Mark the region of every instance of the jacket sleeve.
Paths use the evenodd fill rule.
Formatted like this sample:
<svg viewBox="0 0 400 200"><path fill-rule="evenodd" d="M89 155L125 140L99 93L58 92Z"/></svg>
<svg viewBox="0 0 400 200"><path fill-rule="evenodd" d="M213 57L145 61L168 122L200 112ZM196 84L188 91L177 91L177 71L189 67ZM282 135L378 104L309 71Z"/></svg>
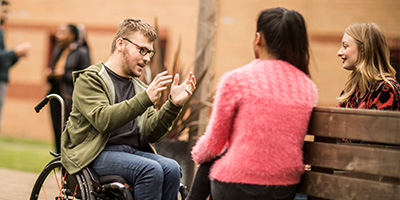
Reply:
<svg viewBox="0 0 400 200"><path fill-rule="evenodd" d="M8 50L5 48L3 34L3 30L0 28L0 66L2 68L9 68L13 66L18 60L18 57L15 51L11 50ZM1 70L9 70L7 69L0 69Z"/></svg>
<svg viewBox="0 0 400 200"><path fill-rule="evenodd" d="M9 68L13 66L18 60L18 58L17 54L13 51L8 51L5 49L1 50L0 51L0 63L1 61L0 67L5 67ZM10 64L5 64L5 63L9 63Z"/></svg>
<svg viewBox="0 0 400 200"><path fill-rule="evenodd" d="M204 134L199 139L196 143L191 152L194 161L199 164L211 160L220 154L225 148L228 144L228 140L233 127L234 119L236 113L237 107L239 101L238 97L241 95L234 95L239 93L239 91L232 91L238 88L233 78L229 78L226 76L222 77L217 89L215 96L213 108L211 115L210 121L208 125Z"/></svg>
<svg viewBox="0 0 400 200"><path fill-rule="evenodd" d="M107 133L117 129L128 122L133 120L144 113L148 107L153 105L146 93L147 92L142 92L136 95L132 98L116 104L111 104L108 97L109 93L105 85L95 72L86 72L79 75L75 82L75 87L73 97L74 106L97 131L101 133Z"/></svg>
<svg viewBox="0 0 400 200"><path fill-rule="evenodd" d="M141 133L142 139L150 143L154 143L159 141L170 129L174 121L179 114L181 109L181 107L173 104L170 97L165 104L161 107L159 111L157 111L151 107L145 117L142 128Z"/></svg>

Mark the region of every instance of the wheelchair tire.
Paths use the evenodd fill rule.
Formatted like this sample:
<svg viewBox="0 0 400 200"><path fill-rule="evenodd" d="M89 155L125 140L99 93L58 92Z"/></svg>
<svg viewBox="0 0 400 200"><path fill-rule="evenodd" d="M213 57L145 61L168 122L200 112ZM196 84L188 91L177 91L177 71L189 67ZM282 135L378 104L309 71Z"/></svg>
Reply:
<svg viewBox="0 0 400 200"><path fill-rule="evenodd" d="M31 194L30 200L55 199L62 199L67 200L72 199L91 200L95 199L91 193L90 194L91 181L88 181L82 173L78 173L73 175L69 174L63 166L62 166L60 157L57 157L48 163L39 175L33 187Z"/></svg>

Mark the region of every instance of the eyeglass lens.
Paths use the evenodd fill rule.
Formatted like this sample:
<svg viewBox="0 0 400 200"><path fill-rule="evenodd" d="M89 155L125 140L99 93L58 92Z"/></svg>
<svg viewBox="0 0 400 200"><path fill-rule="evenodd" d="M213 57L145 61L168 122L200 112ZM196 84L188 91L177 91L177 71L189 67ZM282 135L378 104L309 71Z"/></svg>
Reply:
<svg viewBox="0 0 400 200"><path fill-rule="evenodd" d="M139 49L139 53L144 56L148 54L149 54L150 58L152 58L154 56L155 52L156 51L152 51L146 48L147 47L142 47L137 44L126 38L122 38L122 39L127 41L132 44L138 47Z"/></svg>
<svg viewBox="0 0 400 200"><path fill-rule="evenodd" d="M148 54L149 54L150 57L153 57L155 53L153 52L155 51L151 51L144 47L140 47L139 53L144 56Z"/></svg>

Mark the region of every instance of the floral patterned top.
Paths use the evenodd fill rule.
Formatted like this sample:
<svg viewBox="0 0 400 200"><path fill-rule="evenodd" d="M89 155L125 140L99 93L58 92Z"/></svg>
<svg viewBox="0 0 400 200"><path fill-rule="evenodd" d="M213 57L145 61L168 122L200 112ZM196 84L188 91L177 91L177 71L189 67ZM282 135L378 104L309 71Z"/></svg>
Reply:
<svg viewBox="0 0 400 200"><path fill-rule="evenodd" d="M393 79L389 77L388 80L393 84L391 85L383 80L376 82L374 86L362 97L359 89L353 95L348 101L338 103L337 107L349 108L364 109L387 110L400 111L400 83ZM343 90L341 94L345 93Z"/></svg>
<svg viewBox="0 0 400 200"><path fill-rule="evenodd" d="M369 90L363 97L358 89L349 100L344 102L338 102L337 107L347 108L364 109L387 110L396 111L400 111L400 84L395 79L388 77L388 80L393 84L391 85L386 82L382 80L375 83L371 90ZM339 138L338 141L340 143L350 143L369 144L369 142L357 140L348 139L344 138ZM342 90L341 96L344 92Z"/></svg>

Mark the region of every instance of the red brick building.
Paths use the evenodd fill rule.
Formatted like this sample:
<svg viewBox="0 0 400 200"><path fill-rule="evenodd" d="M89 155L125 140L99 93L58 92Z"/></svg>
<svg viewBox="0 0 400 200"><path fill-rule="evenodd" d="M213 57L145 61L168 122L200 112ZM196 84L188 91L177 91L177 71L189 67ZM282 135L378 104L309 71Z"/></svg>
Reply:
<svg viewBox="0 0 400 200"><path fill-rule="evenodd" d="M47 94L47 84L43 71L48 65L49 55L52 45L52 36L60 23L80 23L86 25L88 42L91 48L92 62L105 61L108 57L112 40L119 22L125 18L133 16L140 17L153 24L157 17L161 37L165 42L165 63L168 67L172 62L173 56L178 47L179 39L182 43L180 58L181 65L193 69L194 54L196 46L198 20L200 0L155 0L145 1L123 0L114 1L104 0L9 0L13 11L8 24L5 28L5 38L8 49L25 40L32 43L32 51L29 57L20 61L10 72L10 84L4 109L1 134L40 139L45 140L51 140L53 136L50 124L49 109L45 108L40 114L36 114L32 108ZM335 106L337 96L346 82L348 72L342 69L340 59L336 56L340 46L341 38L346 27L353 23L360 22L375 22L380 25L386 35L393 57L397 59L397 69L399 69L400 35L400 0L384 0L379 2L372 0L355 0L351 1L337 0L326 1L314 0L286 0L282 1L270 0L219 0L217 4L215 41L213 54L212 73L214 77L212 81L210 91L215 90L215 86L222 73L248 63L253 58L252 45L257 15L262 9L279 6L297 10L305 17L308 28L312 55L311 60L312 77L319 89L319 97L318 106Z"/></svg>

